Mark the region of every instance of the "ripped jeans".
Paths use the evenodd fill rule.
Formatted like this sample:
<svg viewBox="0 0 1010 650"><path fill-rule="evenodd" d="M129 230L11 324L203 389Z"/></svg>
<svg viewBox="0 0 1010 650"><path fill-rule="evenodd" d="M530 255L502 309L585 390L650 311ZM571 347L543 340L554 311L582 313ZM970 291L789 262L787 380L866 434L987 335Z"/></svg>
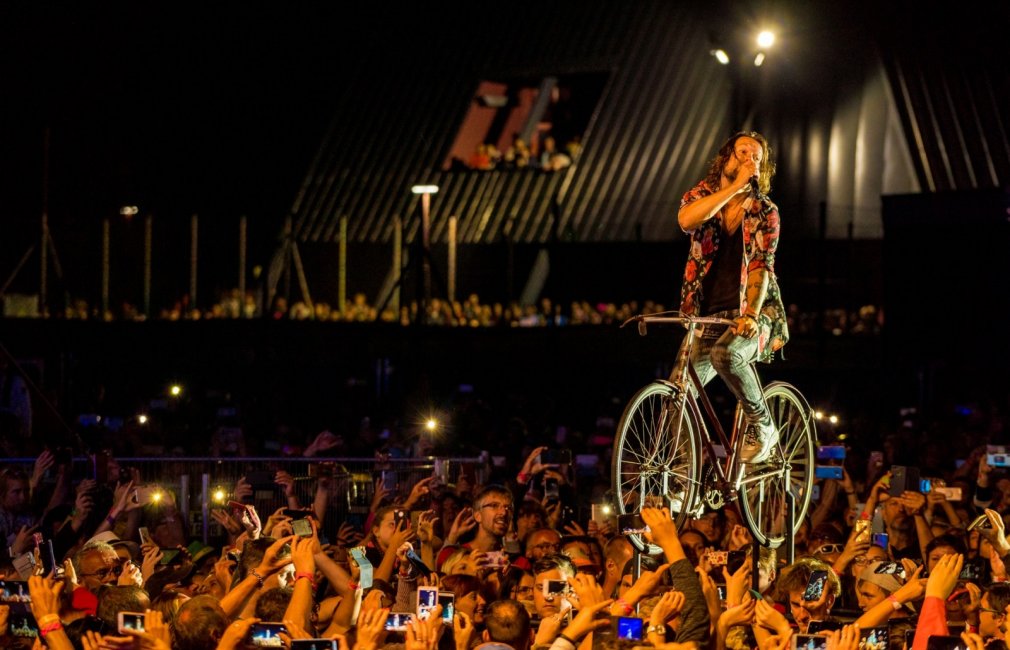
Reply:
<svg viewBox="0 0 1010 650"><path fill-rule="evenodd" d="M756 359L759 352L757 335L750 339L736 335L731 327L707 325L695 340L691 361L701 383L705 386L718 373L739 402L748 423L755 423L767 417L767 410L758 378L751 365ZM735 310L730 310L708 315L713 317L733 319L739 315Z"/></svg>

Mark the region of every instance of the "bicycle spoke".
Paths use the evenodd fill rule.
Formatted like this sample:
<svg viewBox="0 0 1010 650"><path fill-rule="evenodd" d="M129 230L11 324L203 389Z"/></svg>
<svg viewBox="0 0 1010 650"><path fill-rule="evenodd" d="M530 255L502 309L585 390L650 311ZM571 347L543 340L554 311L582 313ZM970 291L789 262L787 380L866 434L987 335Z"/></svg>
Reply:
<svg viewBox="0 0 1010 650"><path fill-rule="evenodd" d="M622 417L615 440L614 461L614 485L617 499L622 511L637 511L648 504L671 508L679 525L694 498L694 488L700 468L696 468L692 425L680 414L684 404L669 385L657 382L644 388L631 402ZM644 548L643 539L632 539L636 546Z"/></svg>

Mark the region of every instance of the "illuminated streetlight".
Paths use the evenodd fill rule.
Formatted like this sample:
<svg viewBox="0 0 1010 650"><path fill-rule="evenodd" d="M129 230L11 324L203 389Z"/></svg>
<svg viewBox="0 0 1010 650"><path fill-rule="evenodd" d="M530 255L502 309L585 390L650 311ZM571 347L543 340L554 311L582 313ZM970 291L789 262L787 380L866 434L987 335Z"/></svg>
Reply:
<svg viewBox="0 0 1010 650"><path fill-rule="evenodd" d="M180 396L182 392L182 385L174 384L170 387L169 392L171 396L176 397Z"/></svg>
<svg viewBox="0 0 1010 650"><path fill-rule="evenodd" d="M433 418L428 418L425 423L425 428L430 432L434 432L438 426L438 422Z"/></svg>
<svg viewBox="0 0 1010 650"><path fill-rule="evenodd" d="M719 63L723 65L727 65L730 61L729 56L725 50L721 49L715 49L710 52L716 59Z"/></svg>
<svg viewBox="0 0 1010 650"><path fill-rule="evenodd" d="M818 420L822 420L824 418L824 414L821 410L818 410L814 411L814 418Z"/></svg>
<svg viewBox="0 0 1010 650"><path fill-rule="evenodd" d="M760 67L763 63L765 59L765 55L764 52L758 52L754 60L754 67Z"/></svg>
<svg viewBox="0 0 1010 650"><path fill-rule="evenodd" d="M760 49L768 49L775 43L775 34L766 30L759 33L757 37L757 43Z"/></svg>
<svg viewBox="0 0 1010 650"><path fill-rule="evenodd" d="M838 423L839 419L837 415L831 415L829 418L829 422L833 425L835 425Z"/></svg>
<svg viewBox="0 0 1010 650"><path fill-rule="evenodd" d="M227 496L227 492L221 487L217 487L212 494L212 498L215 503L224 503Z"/></svg>
<svg viewBox="0 0 1010 650"><path fill-rule="evenodd" d="M122 206L119 212L121 216L130 217L135 216L138 212L138 206Z"/></svg>
<svg viewBox="0 0 1010 650"><path fill-rule="evenodd" d="M137 420L139 424L143 425L147 423L148 421L148 416L144 414L141 414L137 416Z"/></svg>

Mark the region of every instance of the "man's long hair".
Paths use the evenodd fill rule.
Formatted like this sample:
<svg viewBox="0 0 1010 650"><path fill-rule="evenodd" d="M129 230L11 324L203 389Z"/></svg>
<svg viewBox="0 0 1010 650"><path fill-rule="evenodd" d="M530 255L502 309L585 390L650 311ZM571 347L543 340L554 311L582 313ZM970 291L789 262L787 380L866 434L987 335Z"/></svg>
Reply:
<svg viewBox="0 0 1010 650"><path fill-rule="evenodd" d="M753 132L739 132L730 137L720 148L715 158L711 161L708 173L705 180L713 190L719 190L722 171L728 159L734 155L736 141L742 137L749 137L755 140L762 146L763 155L759 170L758 182L760 193L767 195L771 190L771 182L776 170L772 150L767 140L763 135Z"/></svg>

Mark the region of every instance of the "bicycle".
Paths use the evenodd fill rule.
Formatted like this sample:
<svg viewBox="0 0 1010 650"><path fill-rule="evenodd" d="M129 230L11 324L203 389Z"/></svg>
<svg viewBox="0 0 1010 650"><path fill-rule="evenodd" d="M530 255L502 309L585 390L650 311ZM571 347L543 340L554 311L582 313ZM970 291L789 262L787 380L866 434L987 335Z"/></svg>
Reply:
<svg viewBox="0 0 1010 650"><path fill-rule="evenodd" d="M640 335L647 334L647 324L684 324L688 333L669 379L652 381L636 393L624 410L615 436L612 466L612 484L619 513L638 512L643 507L668 507L679 529L688 517L699 517L706 506L717 510L738 498L745 521L756 542L776 549L791 531L789 521L801 522L809 506L814 476L816 429L812 411L799 390L783 381L763 385L752 362L751 367L763 388L765 402L781 440L767 461L754 465L738 462L743 436L743 414L738 405L730 438L726 436L713 407L689 359L702 325L735 325L733 320L668 313L629 318L621 327L637 321ZM662 550L635 533L628 536L638 550L655 555ZM787 519L787 490L791 490L794 516Z"/></svg>

